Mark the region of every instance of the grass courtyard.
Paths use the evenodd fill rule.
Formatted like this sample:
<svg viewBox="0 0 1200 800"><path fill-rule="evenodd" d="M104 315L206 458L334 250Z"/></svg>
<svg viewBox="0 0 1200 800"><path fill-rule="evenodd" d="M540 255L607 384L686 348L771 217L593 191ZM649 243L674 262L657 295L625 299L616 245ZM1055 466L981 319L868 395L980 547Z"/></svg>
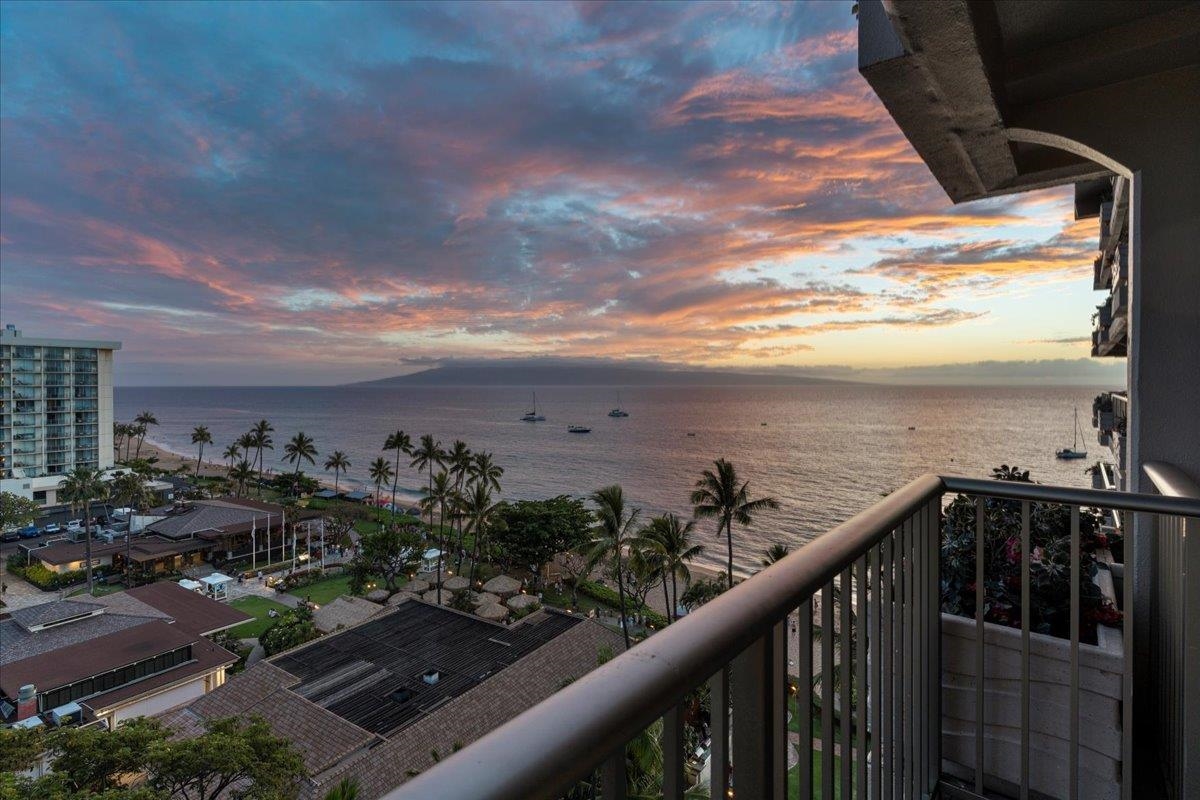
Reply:
<svg viewBox="0 0 1200 800"><path fill-rule="evenodd" d="M283 604L264 598L253 596L247 596L231 601L229 605L247 614L253 616L253 620L231 629L230 633L238 638L258 638L269 627L276 621L267 614L272 609L281 614L289 608Z"/></svg>

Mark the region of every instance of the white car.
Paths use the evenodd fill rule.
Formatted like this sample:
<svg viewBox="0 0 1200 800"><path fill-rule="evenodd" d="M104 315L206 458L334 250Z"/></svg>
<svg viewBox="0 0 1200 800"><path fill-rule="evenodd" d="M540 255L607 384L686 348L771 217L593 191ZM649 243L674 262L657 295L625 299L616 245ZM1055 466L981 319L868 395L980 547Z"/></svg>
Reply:
<svg viewBox="0 0 1200 800"><path fill-rule="evenodd" d="M74 519L76 520L71 520L66 523L66 530L69 532L76 532L82 530L83 527L82 520L78 519Z"/></svg>

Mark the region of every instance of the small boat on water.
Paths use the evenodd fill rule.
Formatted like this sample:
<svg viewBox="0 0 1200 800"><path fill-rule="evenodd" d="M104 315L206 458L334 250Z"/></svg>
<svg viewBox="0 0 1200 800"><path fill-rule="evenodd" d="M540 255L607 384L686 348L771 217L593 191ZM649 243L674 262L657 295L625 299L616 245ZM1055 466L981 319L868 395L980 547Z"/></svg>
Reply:
<svg viewBox="0 0 1200 800"><path fill-rule="evenodd" d="M570 425L567 429L569 433L580 434L585 434L591 432L591 428L589 427L577 425Z"/></svg>
<svg viewBox="0 0 1200 800"><path fill-rule="evenodd" d="M536 392L533 392L532 409L526 412L521 418L522 421L529 422L536 422L545 421L545 417L537 412Z"/></svg>
<svg viewBox="0 0 1200 800"><path fill-rule="evenodd" d="M1080 427L1078 421L1078 411L1076 407L1074 411L1074 437L1072 447L1059 449L1055 453L1056 457L1060 459L1082 459L1087 457L1087 450L1077 450L1080 434Z"/></svg>
<svg viewBox="0 0 1200 800"><path fill-rule="evenodd" d="M624 411L621 406L619 392L617 395L617 406L608 412L608 416L614 418L621 418L629 416L628 412Z"/></svg>

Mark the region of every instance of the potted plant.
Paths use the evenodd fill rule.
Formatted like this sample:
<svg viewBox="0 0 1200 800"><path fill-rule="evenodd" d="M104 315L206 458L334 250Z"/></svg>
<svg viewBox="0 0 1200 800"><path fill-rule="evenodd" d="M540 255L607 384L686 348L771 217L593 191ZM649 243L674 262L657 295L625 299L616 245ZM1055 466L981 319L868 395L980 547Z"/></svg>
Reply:
<svg viewBox="0 0 1200 800"><path fill-rule="evenodd" d="M1070 507L1058 504L1030 503L1030 672L1031 788L1053 797L1065 797L1069 742L1070 674ZM1079 510L1081 790L1083 797L1119 797L1121 761L1121 709L1124 651L1110 565L1109 542L1100 513L1084 508ZM1021 617L1021 501L985 497L984 586L984 657L985 771L996 779L1019 774L1021 760L1020 737ZM941 549L943 752L952 772L974 776L977 661L976 602L976 498L959 495L944 510ZM997 480L1030 482L1029 473L1006 465L992 472Z"/></svg>

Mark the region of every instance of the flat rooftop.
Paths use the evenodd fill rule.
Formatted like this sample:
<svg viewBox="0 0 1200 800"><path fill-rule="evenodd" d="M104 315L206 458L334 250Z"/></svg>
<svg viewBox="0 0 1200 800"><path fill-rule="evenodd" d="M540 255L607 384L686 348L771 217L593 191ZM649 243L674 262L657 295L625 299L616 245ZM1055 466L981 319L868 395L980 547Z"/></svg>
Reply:
<svg viewBox="0 0 1200 800"><path fill-rule="evenodd" d="M406 601L394 612L271 659L273 664L300 679L290 690L365 730L386 738L507 668L526 655L584 621L579 617L546 612L510 628L437 606ZM432 669L439 674L436 683L427 683L423 676Z"/></svg>

